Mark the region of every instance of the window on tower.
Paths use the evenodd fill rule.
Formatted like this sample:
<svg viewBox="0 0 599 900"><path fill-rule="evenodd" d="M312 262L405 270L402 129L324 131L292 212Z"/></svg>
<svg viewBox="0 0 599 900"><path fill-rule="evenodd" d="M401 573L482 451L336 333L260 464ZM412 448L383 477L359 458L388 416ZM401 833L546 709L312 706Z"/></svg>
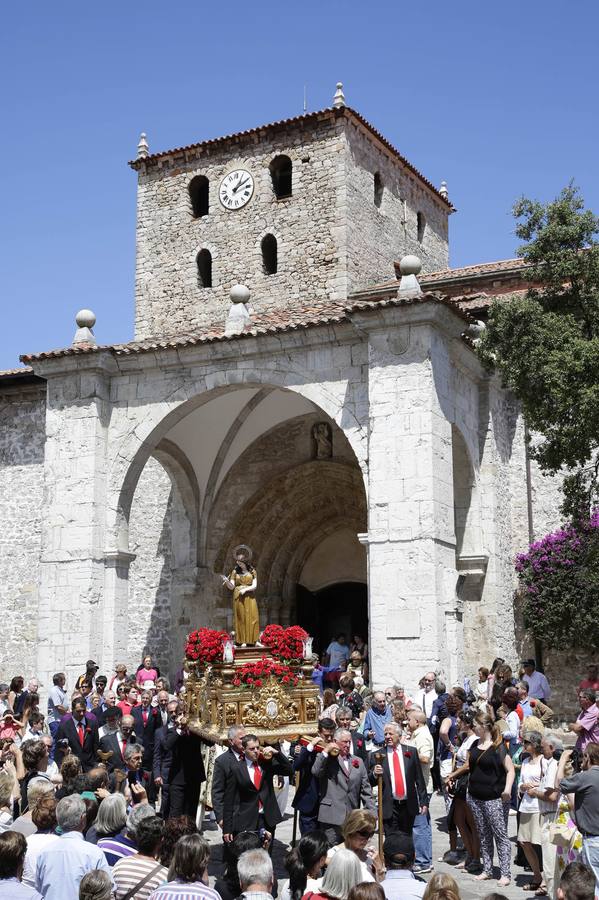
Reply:
<svg viewBox="0 0 599 900"><path fill-rule="evenodd" d="M422 243L424 238L426 226L426 219L423 213L419 211L417 214L417 238L420 243Z"/></svg>
<svg viewBox="0 0 599 900"><path fill-rule="evenodd" d="M383 182L381 176L379 172L375 172L374 177L374 203L377 208L381 207L383 196Z"/></svg>
<svg viewBox="0 0 599 900"><path fill-rule="evenodd" d="M290 158L285 155L279 155L272 160L269 167L275 196L278 200L292 196L292 163Z"/></svg>
<svg viewBox="0 0 599 900"><path fill-rule="evenodd" d="M206 249L201 249L196 258L197 268L198 286L201 288L212 288L212 257L210 251Z"/></svg>
<svg viewBox="0 0 599 900"><path fill-rule="evenodd" d="M265 274L270 275L277 273L278 265L278 249L277 240L273 234L266 234L262 240L261 245L263 264L263 270Z"/></svg>
<svg viewBox="0 0 599 900"><path fill-rule="evenodd" d="M193 218L199 218L209 214L209 179L201 175L193 178L190 182L188 188L192 208Z"/></svg>

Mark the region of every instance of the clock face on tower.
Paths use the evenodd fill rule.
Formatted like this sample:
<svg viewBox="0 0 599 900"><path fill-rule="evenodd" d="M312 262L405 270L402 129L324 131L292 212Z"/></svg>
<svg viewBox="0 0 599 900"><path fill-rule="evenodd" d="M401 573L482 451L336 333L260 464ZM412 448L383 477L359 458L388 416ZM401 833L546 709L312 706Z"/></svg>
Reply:
<svg viewBox="0 0 599 900"><path fill-rule="evenodd" d="M236 169L224 176L219 188L219 196L221 204L228 210L235 210L244 206L251 198L254 188L254 179L250 172L244 169Z"/></svg>

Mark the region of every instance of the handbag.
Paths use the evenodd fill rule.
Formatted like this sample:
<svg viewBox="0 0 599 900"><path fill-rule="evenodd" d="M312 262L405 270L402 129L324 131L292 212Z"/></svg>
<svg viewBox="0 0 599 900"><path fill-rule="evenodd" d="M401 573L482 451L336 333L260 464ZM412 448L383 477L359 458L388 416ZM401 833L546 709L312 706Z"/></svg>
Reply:
<svg viewBox="0 0 599 900"><path fill-rule="evenodd" d="M576 827L554 822L549 825L549 839L550 843L556 846L568 849L576 833Z"/></svg>
<svg viewBox="0 0 599 900"><path fill-rule="evenodd" d="M162 868L162 865L159 861L156 866L139 881L122 897L122 900L132 900L137 892Z"/></svg>

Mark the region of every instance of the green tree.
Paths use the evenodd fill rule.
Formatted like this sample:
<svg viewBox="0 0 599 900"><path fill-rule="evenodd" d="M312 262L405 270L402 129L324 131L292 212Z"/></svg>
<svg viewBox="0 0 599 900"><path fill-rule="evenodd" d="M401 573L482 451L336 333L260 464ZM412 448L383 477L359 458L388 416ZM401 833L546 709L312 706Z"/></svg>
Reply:
<svg viewBox="0 0 599 900"><path fill-rule="evenodd" d="M482 362L500 371L504 385L519 399L528 427L541 437L531 448L531 453L546 474L569 470L564 479L564 513L576 519L586 518L599 497L599 286L599 218L587 210L577 188L571 183L554 201L546 204L524 198L515 203L516 235L524 242L517 252L529 266L527 276L533 286L522 296L516 295L508 301L495 300L490 309L487 329L483 333L478 349Z"/></svg>

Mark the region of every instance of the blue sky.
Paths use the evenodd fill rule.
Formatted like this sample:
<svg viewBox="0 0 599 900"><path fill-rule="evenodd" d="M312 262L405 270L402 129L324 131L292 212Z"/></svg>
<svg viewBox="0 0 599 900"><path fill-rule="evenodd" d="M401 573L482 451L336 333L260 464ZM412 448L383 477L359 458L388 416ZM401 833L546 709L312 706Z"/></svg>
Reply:
<svg viewBox="0 0 599 900"><path fill-rule="evenodd" d="M372 122L436 185L445 179L458 212L450 219L451 264L455 266L513 256L516 244L509 207L522 194L550 200L573 177L590 207L599 212L596 38L599 16L595 2L577 3L575 15L555 0L499 3L463 2L312 2L195 2L92 3L35 0L4 5L0 43L0 81L2 96L0 282L1 301L0 368L16 366L19 354L68 345L74 332L74 314L80 307L91 307L99 317L95 333L102 344L132 338L135 204L135 175L125 164L134 154L140 131L146 131L153 152L301 113L305 83L310 110L330 105L337 79L344 82L347 102Z"/></svg>

